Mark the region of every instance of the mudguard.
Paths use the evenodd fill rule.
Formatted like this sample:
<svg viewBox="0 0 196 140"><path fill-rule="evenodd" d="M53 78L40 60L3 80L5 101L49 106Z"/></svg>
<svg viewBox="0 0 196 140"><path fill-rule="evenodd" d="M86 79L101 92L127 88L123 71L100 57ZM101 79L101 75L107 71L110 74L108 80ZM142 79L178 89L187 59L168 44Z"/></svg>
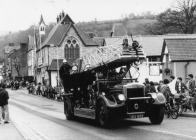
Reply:
<svg viewBox="0 0 196 140"><path fill-rule="evenodd" d="M109 100L106 96L102 95L101 94L98 98L98 102L100 100L104 100L104 102L105 102L107 107L113 108L117 108L125 105L125 101L121 102L120 104L115 101L113 101Z"/></svg>
<svg viewBox="0 0 196 140"><path fill-rule="evenodd" d="M153 104L159 105L167 103L166 102L166 100L163 94L159 92L160 93L148 93L153 99L154 100Z"/></svg>

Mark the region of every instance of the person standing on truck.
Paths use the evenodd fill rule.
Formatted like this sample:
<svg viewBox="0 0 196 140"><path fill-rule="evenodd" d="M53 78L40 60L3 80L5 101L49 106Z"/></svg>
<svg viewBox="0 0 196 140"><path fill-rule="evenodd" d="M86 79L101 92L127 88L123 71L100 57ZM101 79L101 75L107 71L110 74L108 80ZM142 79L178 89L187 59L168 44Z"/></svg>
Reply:
<svg viewBox="0 0 196 140"><path fill-rule="evenodd" d="M63 84L64 90L66 92L68 92L70 89L70 71L72 67L70 66L66 59L65 60L64 58L63 63L59 70L59 74Z"/></svg>

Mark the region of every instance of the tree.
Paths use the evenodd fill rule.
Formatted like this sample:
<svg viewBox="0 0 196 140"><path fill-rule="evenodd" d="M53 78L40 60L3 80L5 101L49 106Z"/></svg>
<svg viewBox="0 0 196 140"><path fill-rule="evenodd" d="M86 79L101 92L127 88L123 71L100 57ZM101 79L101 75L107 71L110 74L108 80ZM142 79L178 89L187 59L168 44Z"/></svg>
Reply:
<svg viewBox="0 0 196 140"><path fill-rule="evenodd" d="M148 27L149 32L161 34L172 33L181 33L190 34L194 33L196 26L196 4L194 0L185 0L181 1L177 1L177 5L172 10L171 8L161 13L157 16L157 23L155 23L149 28Z"/></svg>

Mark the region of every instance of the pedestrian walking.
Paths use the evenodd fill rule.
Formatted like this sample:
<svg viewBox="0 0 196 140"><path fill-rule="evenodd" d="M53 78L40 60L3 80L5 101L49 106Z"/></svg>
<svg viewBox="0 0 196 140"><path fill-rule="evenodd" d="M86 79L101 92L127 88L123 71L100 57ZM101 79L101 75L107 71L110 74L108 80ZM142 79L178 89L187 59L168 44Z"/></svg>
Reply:
<svg viewBox="0 0 196 140"><path fill-rule="evenodd" d="M4 121L4 123L9 123L9 117L8 102L9 96L7 91L5 89L5 85L1 83L0 86L0 118L1 122Z"/></svg>

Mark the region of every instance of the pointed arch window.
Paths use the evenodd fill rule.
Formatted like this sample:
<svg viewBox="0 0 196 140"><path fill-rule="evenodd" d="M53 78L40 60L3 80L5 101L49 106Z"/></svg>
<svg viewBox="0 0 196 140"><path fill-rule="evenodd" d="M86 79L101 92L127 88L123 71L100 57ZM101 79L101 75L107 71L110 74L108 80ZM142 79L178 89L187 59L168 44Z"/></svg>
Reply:
<svg viewBox="0 0 196 140"><path fill-rule="evenodd" d="M64 45L65 48L64 49L65 53L64 51L65 57L68 61L69 60L73 61L74 60L78 58L79 58L79 53L80 55L79 50L80 52L79 45L79 44L77 40L73 37L68 37L66 41L65 42L65 47Z"/></svg>

